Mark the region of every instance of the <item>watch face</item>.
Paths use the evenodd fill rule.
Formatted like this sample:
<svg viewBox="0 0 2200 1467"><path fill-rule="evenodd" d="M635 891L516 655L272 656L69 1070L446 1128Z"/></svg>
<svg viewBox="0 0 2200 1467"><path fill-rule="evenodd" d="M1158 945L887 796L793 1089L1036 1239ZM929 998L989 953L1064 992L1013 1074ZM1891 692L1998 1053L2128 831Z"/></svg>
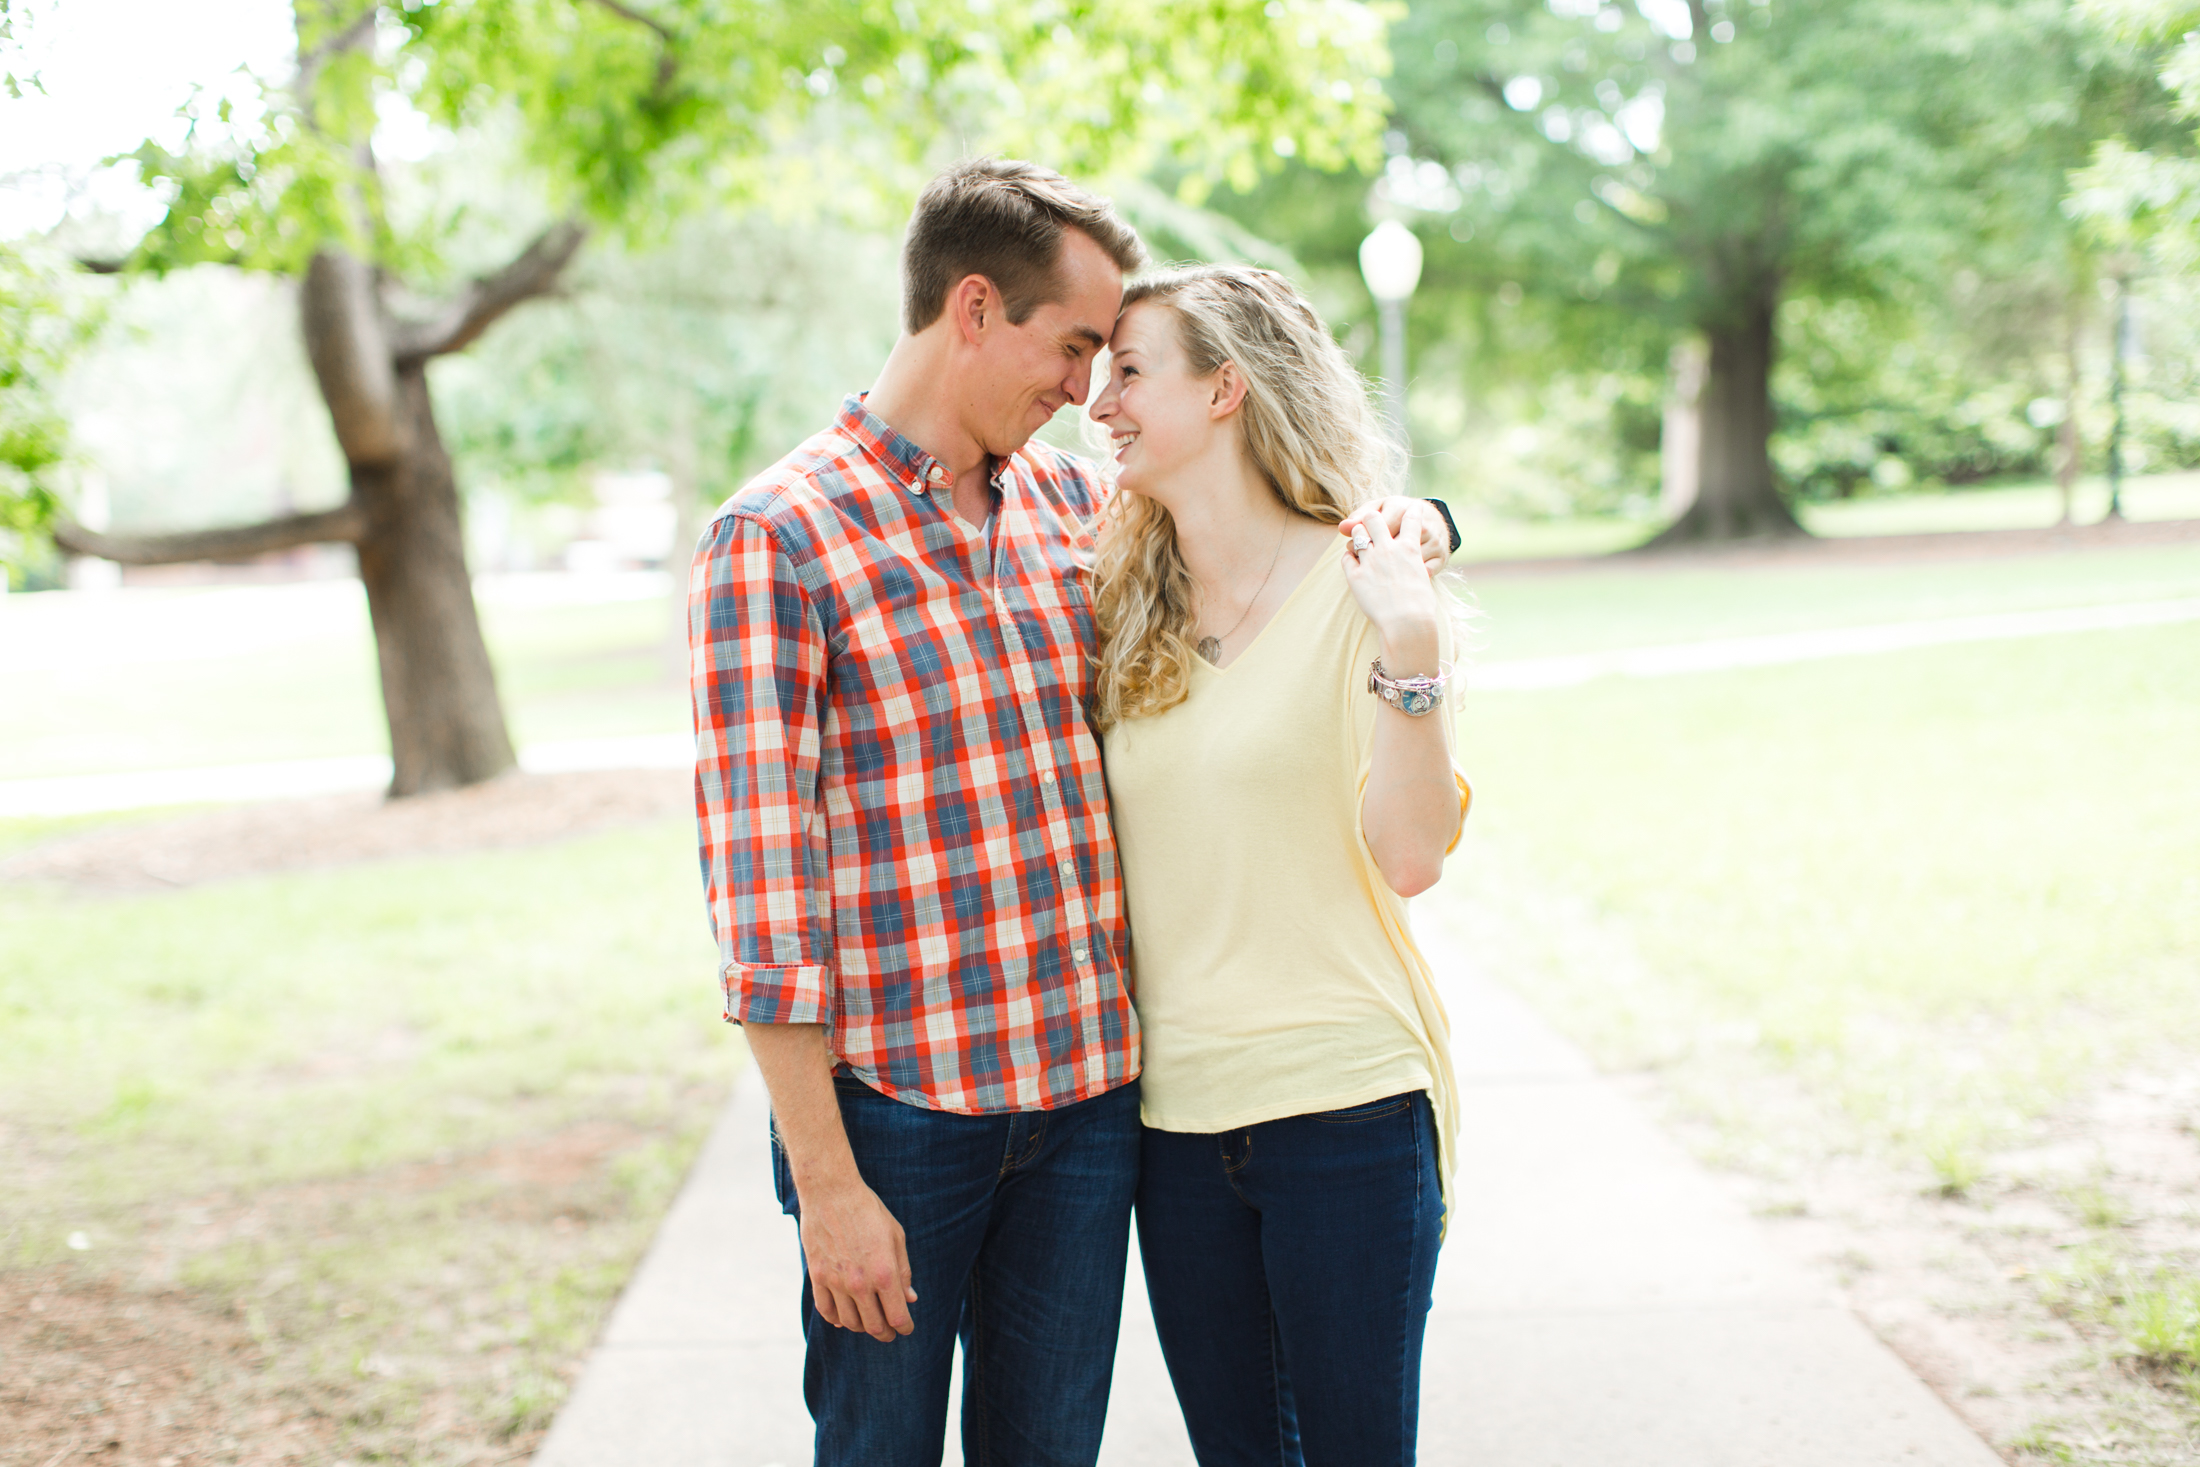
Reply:
<svg viewBox="0 0 2200 1467"><path fill-rule="evenodd" d="M1401 693L1401 710L1411 715L1425 714L1435 704L1435 695L1426 691L1411 690Z"/></svg>

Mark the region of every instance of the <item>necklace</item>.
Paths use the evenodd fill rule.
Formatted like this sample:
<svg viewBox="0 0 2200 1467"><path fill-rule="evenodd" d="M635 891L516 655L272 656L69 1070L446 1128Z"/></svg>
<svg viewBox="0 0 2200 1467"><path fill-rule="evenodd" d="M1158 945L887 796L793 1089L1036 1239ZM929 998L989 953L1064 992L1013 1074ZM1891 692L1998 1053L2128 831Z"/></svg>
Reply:
<svg viewBox="0 0 2200 1467"><path fill-rule="evenodd" d="M1195 645L1196 653L1213 665L1219 665L1223 641L1241 627L1272 577L1289 524L1286 518L1278 538L1269 567L1254 595L1248 602L1236 623L1220 637L1208 636L1198 639Z"/></svg>

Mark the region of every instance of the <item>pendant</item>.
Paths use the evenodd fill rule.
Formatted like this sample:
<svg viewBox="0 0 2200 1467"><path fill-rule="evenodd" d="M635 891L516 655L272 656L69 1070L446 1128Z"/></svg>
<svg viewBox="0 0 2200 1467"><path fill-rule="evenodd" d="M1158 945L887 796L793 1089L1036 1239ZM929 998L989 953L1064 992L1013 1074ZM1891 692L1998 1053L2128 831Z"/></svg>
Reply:
<svg viewBox="0 0 2200 1467"><path fill-rule="evenodd" d="M1213 665L1219 665L1222 648L1220 640L1212 636L1199 638L1195 646L1196 653Z"/></svg>

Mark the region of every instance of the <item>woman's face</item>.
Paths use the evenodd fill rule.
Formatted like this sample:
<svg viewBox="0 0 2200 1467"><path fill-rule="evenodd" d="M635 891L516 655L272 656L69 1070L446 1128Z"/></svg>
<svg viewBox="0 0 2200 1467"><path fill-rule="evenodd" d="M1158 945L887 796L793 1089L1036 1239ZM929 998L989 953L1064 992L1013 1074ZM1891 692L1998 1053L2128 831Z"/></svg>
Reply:
<svg viewBox="0 0 2200 1467"><path fill-rule="evenodd" d="M1173 309L1155 301L1140 301L1118 317L1110 342L1111 376L1088 410L1092 419L1109 430L1119 487L1151 497L1165 506L1186 488L1187 474L1234 425L1214 412L1221 372L1198 378L1190 374Z"/></svg>

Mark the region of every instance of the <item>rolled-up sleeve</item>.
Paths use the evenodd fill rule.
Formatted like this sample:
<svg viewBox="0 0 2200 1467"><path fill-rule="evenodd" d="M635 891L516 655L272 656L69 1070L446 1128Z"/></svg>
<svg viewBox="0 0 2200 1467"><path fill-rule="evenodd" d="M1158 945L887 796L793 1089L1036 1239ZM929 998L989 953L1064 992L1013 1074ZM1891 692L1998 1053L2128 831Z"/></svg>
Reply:
<svg viewBox="0 0 2200 1467"><path fill-rule="evenodd" d="M690 676L696 739L696 796L701 867L729 1022L831 1023L834 997L829 850L820 795L821 732L827 693L827 642L817 610L784 549L768 526L736 511L716 519L697 548L688 592Z"/></svg>

